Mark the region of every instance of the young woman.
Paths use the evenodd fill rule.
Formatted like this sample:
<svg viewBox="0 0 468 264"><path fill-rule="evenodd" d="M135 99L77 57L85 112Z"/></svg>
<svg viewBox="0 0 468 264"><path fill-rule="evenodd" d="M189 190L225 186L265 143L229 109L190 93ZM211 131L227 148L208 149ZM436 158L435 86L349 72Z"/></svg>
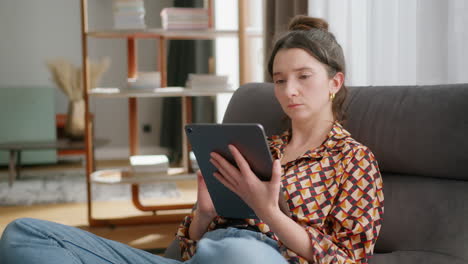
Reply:
<svg viewBox="0 0 468 264"><path fill-rule="evenodd" d="M261 182L253 173L239 151L233 146L229 146L237 164L236 168L218 154L212 152L212 162L219 172L215 175L223 184L236 193L255 211L261 221L248 219L243 223L236 223L236 228L256 231L270 238L277 249L289 263L366 263L373 250L382 223L383 205L382 181L376 160L369 149L351 138L350 134L339 123L343 118L342 106L347 92L344 85L345 63L342 49L332 34L328 32L328 25L324 20L297 15L290 23L290 31L276 42L267 67L273 79L276 98L291 122L291 129L281 135L272 137L269 141L272 153L275 160L271 182ZM218 218L202 181L197 208L193 216L189 216L178 231L184 258L188 259L196 253L197 240L215 230L232 225L229 220ZM290 211L282 212L278 202L284 198ZM256 248L249 249L255 254Z"/></svg>
<svg viewBox="0 0 468 264"><path fill-rule="evenodd" d="M345 77L345 63L342 49L328 29L328 25L324 20L299 15L291 21L289 31L276 42L267 67L274 81L276 97L291 122L291 128L281 135L270 137L269 143L275 161L270 182L263 182L257 179L242 155L234 146L229 146L238 166L232 165L216 153L212 153L212 163L219 169L215 177L237 194L254 210L260 220L249 219L235 220L218 217L202 177L198 172L198 206L183 222L177 232L183 258L189 263L366 263L372 252L382 224L383 206L382 180L375 157L368 148L353 139L340 123L343 119L342 106L346 96ZM11 223L6 229L0 242L0 259L2 263L181 263L178 261L164 258L112 241L104 239L78 229L35 219L20 219Z"/></svg>

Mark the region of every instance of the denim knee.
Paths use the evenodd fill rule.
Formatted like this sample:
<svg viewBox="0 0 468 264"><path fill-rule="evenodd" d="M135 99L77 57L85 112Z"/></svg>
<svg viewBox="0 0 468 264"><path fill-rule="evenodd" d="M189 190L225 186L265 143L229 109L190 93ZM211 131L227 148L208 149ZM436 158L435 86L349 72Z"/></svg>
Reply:
<svg viewBox="0 0 468 264"><path fill-rule="evenodd" d="M1 241L5 241L3 240L9 241L24 238L21 234L28 233L30 233L27 227L34 225L34 222L38 220L30 218L19 218L9 223L5 229L2 236Z"/></svg>
<svg viewBox="0 0 468 264"><path fill-rule="evenodd" d="M261 241L251 238L228 237L217 241L206 238L201 240L199 242L195 256L195 263L215 263L232 264L243 263L247 264L252 263L287 263L280 253L272 247Z"/></svg>
<svg viewBox="0 0 468 264"><path fill-rule="evenodd" d="M0 239L0 259L6 263L15 263L15 259L21 254L21 251L17 250L19 246L23 245L29 242L31 239L32 233L26 228L34 223L34 219L26 218L22 218L13 221L8 224L3 233Z"/></svg>

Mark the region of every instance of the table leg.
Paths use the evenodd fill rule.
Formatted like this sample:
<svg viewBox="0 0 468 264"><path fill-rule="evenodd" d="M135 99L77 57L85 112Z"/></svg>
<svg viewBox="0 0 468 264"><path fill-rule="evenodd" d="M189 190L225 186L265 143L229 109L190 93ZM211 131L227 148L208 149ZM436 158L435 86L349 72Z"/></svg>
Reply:
<svg viewBox="0 0 468 264"><path fill-rule="evenodd" d="M16 171L16 179L20 179L21 175L20 171L21 167L21 155L22 157L21 152L21 150L18 150L17 153L17 157L15 169Z"/></svg>
<svg viewBox="0 0 468 264"><path fill-rule="evenodd" d="M96 171L96 163L95 148L95 144L92 144L92 161L93 159L92 166L92 171ZM93 132L92 136L93 138L93 134L94 134Z"/></svg>
<svg viewBox="0 0 468 264"><path fill-rule="evenodd" d="M16 150L10 150L9 154L9 184L10 188L12 186L16 176L16 155Z"/></svg>

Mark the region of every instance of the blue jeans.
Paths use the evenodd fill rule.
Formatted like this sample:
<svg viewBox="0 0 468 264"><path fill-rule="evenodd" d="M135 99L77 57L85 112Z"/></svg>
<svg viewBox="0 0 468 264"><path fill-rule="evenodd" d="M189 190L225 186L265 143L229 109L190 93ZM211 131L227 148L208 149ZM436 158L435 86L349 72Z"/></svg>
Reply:
<svg viewBox="0 0 468 264"><path fill-rule="evenodd" d="M7 226L0 241L0 264L11 264L46 263L50 264L83 263L127 263L142 264L151 263L170 264L183 263L176 260L166 258L149 253L112 240L105 239L80 229L56 223L36 219L23 218L14 221ZM225 264L244 263L287 263L278 251L277 242L260 233L234 228L228 228L207 232L198 244L197 252L194 257L185 263L221 263Z"/></svg>

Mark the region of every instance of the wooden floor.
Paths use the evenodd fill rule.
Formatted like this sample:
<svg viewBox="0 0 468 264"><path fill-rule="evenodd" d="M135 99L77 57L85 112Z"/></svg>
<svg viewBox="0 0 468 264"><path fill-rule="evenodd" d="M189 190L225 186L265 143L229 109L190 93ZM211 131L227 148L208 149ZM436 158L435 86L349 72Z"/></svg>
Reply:
<svg viewBox="0 0 468 264"><path fill-rule="evenodd" d="M131 246L144 249L165 248L174 238L178 223L133 226L127 227L115 227L89 228L87 221L87 208L85 203L71 203L67 204L42 205L30 206L20 206L0 207L0 235L8 223L15 219L25 217L29 217L52 221L84 229L103 237L131 245ZM136 216L150 214L150 212L142 212L133 207L131 201L95 201L93 208L93 216L97 218ZM176 182L178 189L181 193L181 197L169 199L147 200L143 200L144 204L152 205L194 202L196 198L196 180L185 180ZM68 169L71 167L80 167L81 164L61 164L50 166L28 167L23 170L53 170ZM103 168L122 165L122 161L98 162L98 168ZM180 212L189 213L189 210L181 210ZM1 168L0 171L6 170Z"/></svg>

